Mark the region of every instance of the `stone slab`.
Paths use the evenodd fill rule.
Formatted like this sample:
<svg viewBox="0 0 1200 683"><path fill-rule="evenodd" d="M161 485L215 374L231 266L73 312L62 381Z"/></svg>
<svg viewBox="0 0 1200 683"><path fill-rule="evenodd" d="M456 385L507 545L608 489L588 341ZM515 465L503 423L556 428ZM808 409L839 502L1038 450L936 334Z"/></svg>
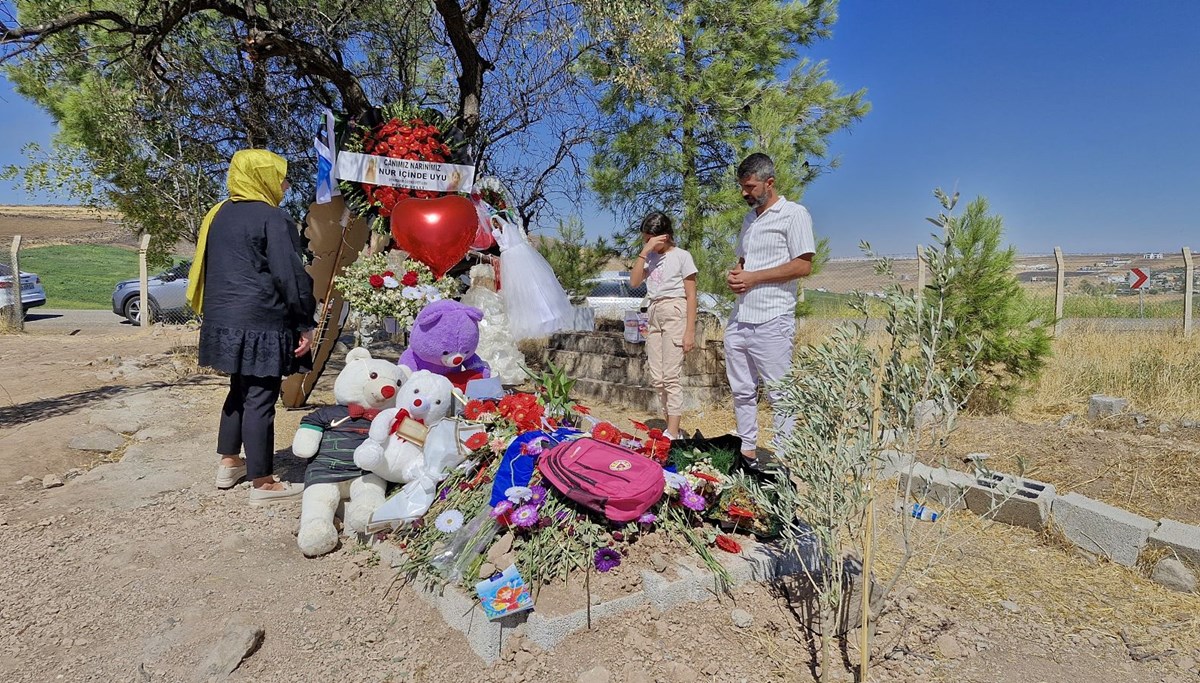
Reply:
<svg viewBox="0 0 1200 683"><path fill-rule="evenodd" d="M1051 506L1056 497L1056 488L1050 484L994 472L979 473L966 491L964 498L967 506L972 512L987 519L1040 531L1044 529L1051 512Z"/></svg>
<svg viewBox="0 0 1200 683"><path fill-rule="evenodd" d="M1186 524L1170 519L1165 518L1159 520L1159 526L1151 533L1147 542L1147 547L1164 547L1173 551L1181 559L1200 569L1200 526Z"/></svg>
<svg viewBox="0 0 1200 683"><path fill-rule="evenodd" d="M1097 420L1115 416L1120 414L1126 410L1129 406L1129 401L1123 398L1111 397L1101 394L1090 395L1088 409L1088 418L1091 420Z"/></svg>
<svg viewBox="0 0 1200 683"><path fill-rule="evenodd" d="M1158 526L1157 522L1076 493L1071 493L1054 499L1052 509L1054 522L1071 541L1085 551L1104 556L1119 564L1130 567L1135 566L1139 555L1152 533Z"/></svg>
<svg viewBox="0 0 1200 683"><path fill-rule="evenodd" d="M1165 557L1159 561L1153 569L1150 577L1152 581L1176 591L1187 593L1195 592L1197 588L1197 575L1182 562L1172 557Z"/></svg>

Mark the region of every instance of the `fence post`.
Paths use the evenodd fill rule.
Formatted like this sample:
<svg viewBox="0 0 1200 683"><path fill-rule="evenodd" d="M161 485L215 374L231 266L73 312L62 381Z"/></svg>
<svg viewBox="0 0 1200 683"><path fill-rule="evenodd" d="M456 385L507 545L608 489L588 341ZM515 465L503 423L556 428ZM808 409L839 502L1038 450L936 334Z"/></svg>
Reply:
<svg viewBox="0 0 1200 683"><path fill-rule="evenodd" d="M142 234L139 246L139 286L140 324L144 331L149 329L153 322L151 307L149 303L148 284L148 273L147 254L150 241L150 234Z"/></svg>
<svg viewBox="0 0 1200 683"><path fill-rule="evenodd" d="M1193 292L1194 288L1193 281L1194 270L1193 266L1192 255L1189 247L1182 247L1182 253L1185 265L1184 278L1184 296L1183 333L1185 337L1190 335L1192 331L1193 297Z"/></svg>
<svg viewBox="0 0 1200 683"><path fill-rule="evenodd" d="M916 294L921 295L925 289L926 273L926 264L923 255L924 250L922 245L918 245L916 249L917 263L918 272L917 273L917 283Z"/></svg>
<svg viewBox="0 0 1200 683"><path fill-rule="evenodd" d="M1064 260L1061 248L1056 246L1054 249L1054 254L1056 262L1056 278L1054 324L1054 336L1058 337L1062 330L1062 326L1065 291L1065 267Z"/></svg>
<svg viewBox="0 0 1200 683"><path fill-rule="evenodd" d="M18 234L13 237L10 253L10 264L12 271L12 277L9 290L10 305L8 309L9 321L9 330L15 332L23 332L24 314L22 303L22 284L20 276L19 253L22 237Z"/></svg>

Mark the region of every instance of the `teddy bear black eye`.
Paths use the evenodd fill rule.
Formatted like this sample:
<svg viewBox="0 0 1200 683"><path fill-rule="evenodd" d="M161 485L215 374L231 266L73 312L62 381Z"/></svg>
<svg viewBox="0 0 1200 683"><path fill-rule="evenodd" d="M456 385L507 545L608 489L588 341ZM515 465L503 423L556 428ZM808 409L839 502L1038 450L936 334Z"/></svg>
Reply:
<svg viewBox="0 0 1200 683"><path fill-rule="evenodd" d="M420 392L419 388L414 388L413 393L415 394L419 394Z"/></svg>
<svg viewBox="0 0 1200 683"><path fill-rule="evenodd" d="M369 376L371 380L377 379L379 375L375 372L371 372Z"/></svg>
<svg viewBox="0 0 1200 683"><path fill-rule="evenodd" d="M440 399L435 401L436 405L439 405L443 402Z"/></svg>
<svg viewBox="0 0 1200 683"><path fill-rule="evenodd" d="M448 351L443 351L443 355L448 355L451 353Z"/></svg>

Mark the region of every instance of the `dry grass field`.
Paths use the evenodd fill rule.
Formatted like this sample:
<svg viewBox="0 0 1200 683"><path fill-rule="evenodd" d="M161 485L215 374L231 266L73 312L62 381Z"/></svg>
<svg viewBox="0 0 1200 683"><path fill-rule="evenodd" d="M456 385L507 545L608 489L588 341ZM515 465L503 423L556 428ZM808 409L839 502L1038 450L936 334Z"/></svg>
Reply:
<svg viewBox="0 0 1200 683"><path fill-rule="evenodd" d="M136 247L137 239L121 226L119 216L112 212L98 213L84 207L72 206L38 206L0 205L0 245L7 247L14 235L21 234L24 247L60 244L99 244Z"/></svg>

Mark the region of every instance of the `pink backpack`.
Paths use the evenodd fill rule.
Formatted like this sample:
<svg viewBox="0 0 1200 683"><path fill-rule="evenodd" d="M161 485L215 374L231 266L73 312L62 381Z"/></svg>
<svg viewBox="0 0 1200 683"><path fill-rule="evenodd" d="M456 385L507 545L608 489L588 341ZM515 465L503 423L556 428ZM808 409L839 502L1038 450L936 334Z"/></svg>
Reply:
<svg viewBox="0 0 1200 683"><path fill-rule="evenodd" d="M565 496L617 522L629 522L635 520L658 502L664 492L665 479L661 466L647 457L624 448L585 437L556 446L540 454L537 466L543 477Z"/></svg>

